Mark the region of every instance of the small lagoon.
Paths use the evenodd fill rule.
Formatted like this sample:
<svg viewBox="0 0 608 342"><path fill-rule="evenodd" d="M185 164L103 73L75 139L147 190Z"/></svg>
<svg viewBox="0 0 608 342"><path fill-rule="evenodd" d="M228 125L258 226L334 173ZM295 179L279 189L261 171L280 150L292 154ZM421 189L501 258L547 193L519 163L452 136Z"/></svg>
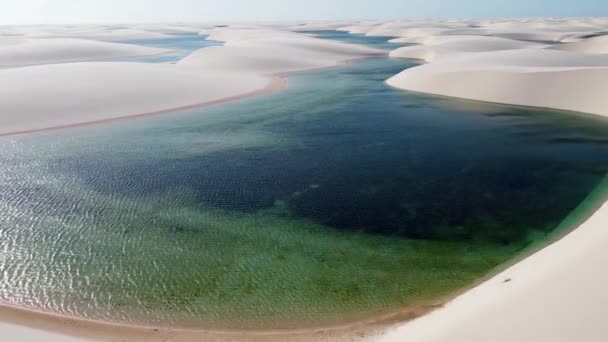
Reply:
<svg viewBox="0 0 608 342"><path fill-rule="evenodd" d="M186 57L196 50L203 48L222 45L224 43L218 41L206 40L206 36L195 33L175 33L166 38L141 40L131 40L122 42L122 43L152 47L156 48L173 50L166 54L148 56L121 58L115 60L118 61L140 62L147 63L174 63L179 61Z"/></svg>
<svg viewBox="0 0 608 342"><path fill-rule="evenodd" d="M212 107L138 119L11 137L0 138L0 301L34 309L124 323L195 328L261 329L318 326L370 317L400 309L430 305L469 286L526 249L542 243L601 184L608 169L608 120L578 114L480 103L405 92L389 87L383 81L415 62L377 57L334 69L289 75L287 91ZM374 38L322 31L322 37L382 47L388 38Z"/></svg>

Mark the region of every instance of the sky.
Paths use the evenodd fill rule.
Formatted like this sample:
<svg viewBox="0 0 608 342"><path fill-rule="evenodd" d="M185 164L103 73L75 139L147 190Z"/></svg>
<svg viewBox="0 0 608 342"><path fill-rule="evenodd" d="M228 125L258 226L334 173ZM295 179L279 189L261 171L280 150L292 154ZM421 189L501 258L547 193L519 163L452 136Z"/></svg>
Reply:
<svg viewBox="0 0 608 342"><path fill-rule="evenodd" d="M0 0L0 25L21 24L56 24L126 22L186 22L203 21L207 22L230 21L281 21L363 19L454 18L491 18L553 16L608 16L608 0L415 0Z"/></svg>

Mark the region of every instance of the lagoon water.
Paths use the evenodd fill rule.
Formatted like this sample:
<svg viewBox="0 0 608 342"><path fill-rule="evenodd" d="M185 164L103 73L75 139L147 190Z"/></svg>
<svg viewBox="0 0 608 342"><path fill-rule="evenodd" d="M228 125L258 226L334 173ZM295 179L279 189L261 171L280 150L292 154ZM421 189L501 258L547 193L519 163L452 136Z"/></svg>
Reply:
<svg viewBox="0 0 608 342"><path fill-rule="evenodd" d="M125 41L122 43L137 45L173 50L172 52L160 55L136 57L132 57L116 59L118 61L124 61L150 63L175 63L197 50L203 48L214 46L222 45L222 42L206 40L206 36L195 33L176 33L168 35L170 37L158 39L136 40Z"/></svg>
<svg viewBox="0 0 608 342"><path fill-rule="evenodd" d="M608 121L577 114L479 103L404 92L385 85L384 80L415 63L378 57L335 69L289 75L285 92L207 108L99 125L2 138L0 142L0 300L12 304L59 313L128 323L203 328L276 328L312 326L370 316L413 305L423 305L460 290L551 233L602 181L608 169ZM387 40L320 31L326 37L381 46Z"/></svg>

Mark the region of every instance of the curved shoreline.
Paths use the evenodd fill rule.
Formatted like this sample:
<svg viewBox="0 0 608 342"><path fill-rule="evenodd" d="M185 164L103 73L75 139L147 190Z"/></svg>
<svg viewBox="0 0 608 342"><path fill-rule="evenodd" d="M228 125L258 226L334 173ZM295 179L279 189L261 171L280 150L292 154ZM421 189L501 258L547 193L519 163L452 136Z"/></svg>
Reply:
<svg viewBox="0 0 608 342"><path fill-rule="evenodd" d="M604 341L608 332L600 316L607 303L604 287L607 281L600 270L607 257L602 248L608 238L603 232L608 218L608 178L604 178L591 194L556 227L543 243L533 246L449 302L442 309L416 320L388 329L378 336L378 341L395 342L408 341L441 342L449 340L477 342L494 341L571 341L575 340ZM510 52L488 51L482 54L466 51L466 44L460 47L437 44L421 44L419 50L405 48L403 56L391 55L425 62L421 66L407 70L387 81L391 86L415 93L500 105L513 105L543 110L553 110L603 120L607 117L605 96L601 93L606 81L600 77L607 69L605 60L600 61L602 46L582 37L578 44L576 39L572 45L589 43L587 51L572 49L570 53L556 53L551 49L514 49ZM441 59L433 60L435 50L441 52ZM428 32L427 37L440 36L442 33ZM426 49L433 52L427 57L420 51Z"/></svg>
<svg viewBox="0 0 608 342"><path fill-rule="evenodd" d="M437 342L444 341L448 336L456 341L466 337L466 341L477 342L487 341L492 336L501 336L500 341L529 341L523 337L537 336L531 340L545 340L536 338L548 333L542 329L524 330L514 329L514 325L522 325L520 321L516 322L502 311L507 308L495 309L485 317L491 327L481 328L476 324L474 330L466 323L469 316L480 317L484 314L484 297L492 296L495 301L506 299L506 295L499 293L500 289L497 286L510 284L514 280L526 281L521 277L512 275L524 268L528 268L555 253L557 248L565 251L561 244L572 244L575 239L581 239L581 235L588 234L587 230L598 229L595 219L608 213L608 176L606 176L578 207L571 212L547 237L542 243L532 245L519 256L500 266L493 272L445 303L443 307L424 316L386 328L375 335L374 341L391 342L399 342L404 340ZM511 305L517 312L526 313L526 309L517 305ZM534 306L542 303L535 304L535 297L530 297L528 305ZM552 329L555 333L559 334L560 329ZM545 319L546 323L551 323L552 319ZM540 302L549 300L540 298ZM548 287L552 284L548 279ZM492 328L500 328L498 332ZM509 331L503 333L504 328Z"/></svg>
<svg viewBox="0 0 608 342"><path fill-rule="evenodd" d="M468 286L425 305L415 305L381 314L373 314L368 318L321 326L297 329L249 329L175 328L159 326L122 323L73 316L17 306L9 303L0 303L0 322L18 325L28 329L40 330L48 333L77 338L79 341L123 339L127 341L189 341L201 339L220 342L229 341L285 341L306 342L312 339L322 341L354 341L381 337L397 327L407 327L409 323L442 309L456 299L495 278L519 263L534 256L558 242L567 238L600 210L608 198L608 176L596 188L585 200L566 217L560 225L543 240L524 249L521 253Z"/></svg>
<svg viewBox="0 0 608 342"><path fill-rule="evenodd" d="M286 75L294 73L313 72L342 67L361 60L381 57L381 54L376 56L366 56L343 60L337 64L329 66L271 74L267 75L268 82L265 87L245 93L212 100L198 103L189 104L181 106L153 111L97 120L87 121L72 124L52 126L48 127L22 130L0 133L0 138L41 132L54 131L82 127L113 122L151 117L170 113L202 108L259 96L270 95L287 89L287 83Z"/></svg>
<svg viewBox="0 0 608 342"><path fill-rule="evenodd" d="M80 127L98 124L149 117L165 114L172 112L182 111L210 106L262 95L268 95L286 89L287 85L285 78L280 74L268 76L269 80L268 84L263 88L242 94L230 96L209 101L185 105L173 108L162 109L155 111L127 115L111 118L88 121L78 123L41 128L0 133L0 137L20 135L28 134L38 132L53 131Z"/></svg>
<svg viewBox="0 0 608 342"><path fill-rule="evenodd" d="M0 303L0 322L18 325L28 329L41 330L45 332L78 338L84 341L92 340L123 339L130 341L166 341L168 337L172 341L190 341L204 338L219 342L228 341L283 341L309 341L314 337L322 336L333 341L351 341L369 336L379 332L397 323L402 323L422 316L442 306L442 304L410 307L367 319L361 319L353 322L316 327L296 329L245 329L241 330L193 328L176 328L141 325L99 320L41 311L34 309L20 307L5 303Z"/></svg>
<svg viewBox="0 0 608 342"><path fill-rule="evenodd" d="M240 341L284 341L287 337L291 341L310 341L311 337L325 336L332 341L351 341L355 338L361 338L365 335L385 328L397 322L409 321L424 315L442 305L452 296L439 298L431 304L410 306L380 314L370 314L370 318L347 320L340 323L297 329L256 329L231 330L196 328L173 328L160 326L131 324L73 316L13 305L14 304L0 302L0 323L7 322L27 328L79 338L85 340L113 339L118 338L133 341L165 341L169 335L172 341L189 341L203 338L215 341L232 341L236 338ZM232 102L257 96L269 95L288 89L287 74L312 72L342 67L360 60L383 57L379 55L346 59L334 65L282 73L267 75L269 82L265 87L251 92L200 103L155 111L87 122L28 130L0 133L0 138L42 132L49 132L126 120L138 119Z"/></svg>

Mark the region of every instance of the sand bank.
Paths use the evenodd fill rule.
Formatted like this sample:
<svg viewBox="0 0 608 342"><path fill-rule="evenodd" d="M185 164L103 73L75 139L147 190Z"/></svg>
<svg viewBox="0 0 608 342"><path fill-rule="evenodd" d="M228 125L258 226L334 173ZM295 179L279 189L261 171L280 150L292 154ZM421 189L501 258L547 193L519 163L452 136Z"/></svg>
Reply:
<svg viewBox="0 0 608 342"><path fill-rule="evenodd" d="M206 103L249 93L264 88L270 83L269 79L260 75L223 72L192 73L170 65L143 64L145 63L90 62L92 63L69 63L0 70L0 78L3 85L0 89L0 134L43 129L118 118L138 114L165 111L190 105Z"/></svg>
<svg viewBox="0 0 608 342"><path fill-rule="evenodd" d="M605 36L597 36L608 24L600 20L548 20L495 21L479 24L465 30L455 29L448 32L444 30L439 34L417 35L399 38L395 42L412 42L420 45L403 47L391 52L392 57L423 59L430 63L406 70L386 81L391 85L406 90L491 102L538 107L544 107L603 115L608 115L608 101L604 94L608 86L608 62ZM550 38L554 40L577 36L575 41L565 44L538 43L529 41L548 37L535 36L541 29L557 36ZM526 29L531 36L521 36L516 31ZM588 33L588 39L579 35L583 31Z"/></svg>
<svg viewBox="0 0 608 342"><path fill-rule="evenodd" d="M338 29L354 33L381 36L389 36L409 38L424 37L439 35L466 35L489 36L511 39L529 41L557 42L575 40L591 35L600 34L606 31L607 22L606 18L527 18L523 19L465 20L430 20L408 21L374 22L361 22Z"/></svg>
<svg viewBox="0 0 608 342"><path fill-rule="evenodd" d="M520 41L496 37L465 35L439 35L414 38L404 38L393 40L396 43L415 43L421 45L407 46L395 50L390 53L390 57L421 59L430 62L440 59L455 59L459 56L474 52L482 52L510 50L528 48L543 48L548 45L529 42Z"/></svg>
<svg viewBox="0 0 608 342"><path fill-rule="evenodd" d="M604 94L608 86L608 60L587 55L543 49L524 49L481 53L452 59L444 58L439 61L409 69L388 80L388 84L400 88L420 92L484 101L527 106L552 108L603 115L608 115L608 100Z"/></svg>
<svg viewBox="0 0 608 342"><path fill-rule="evenodd" d="M140 40L159 39L171 37L168 35L159 31L139 29L135 26L113 25L67 25L15 26L3 28L0 32L0 36L11 37L42 38L77 38L104 41L119 41Z"/></svg>
<svg viewBox="0 0 608 342"><path fill-rule="evenodd" d="M560 342L581 341L597 342L605 341L608 334L604 314L608 301L605 291L608 278L602 270L608 259L605 246L608 241L608 232L605 228L608 221L608 203L606 203L588 220L564 238L510 268L454 300L443 308L410 323L393 329L372 339L376 341L405 341L424 342L465 341L469 342L546 341Z"/></svg>
<svg viewBox="0 0 608 342"><path fill-rule="evenodd" d="M608 116L608 100L605 95L608 88L608 63L602 31L608 27L606 18L580 19L501 21L478 23L479 27L452 31L448 34L463 34L514 40L522 40L522 44L502 41L497 45L501 49L484 49L482 44L473 43L479 38L469 38L456 44L441 37L417 37L416 42L424 45L404 48L392 52L392 56L423 59L431 63L407 70L387 81L393 86L414 91L485 101L569 110ZM608 240L605 226L608 219L608 202L587 221L566 237L517 264L449 303L445 307L412 322L392 329L369 340L426 342L459 341L475 342L488 341L605 341L608 331L602 319L608 298L604 293L608 278L600 271L608 256L603 246ZM569 41L571 43L543 47L523 44L527 40Z"/></svg>
<svg viewBox="0 0 608 342"><path fill-rule="evenodd" d="M608 54L608 35L604 35L602 36L593 37L585 39L582 39L572 42L554 46L550 49L583 53L594 54Z"/></svg>
<svg viewBox="0 0 608 342"><path fill-rule="evenodd" d="M338 65L347 60L363 57L385 55L387 52L371 49L371 48L315 38L310 36L286 31L237 29L210 30L208 39L226 42L224 46L202 49L192 54L178 63L179 66L195 70L207 68L214 70L238 71L246 74L255 73L272 74L323 68Z"/></svg>
<svg viewBox="0 0 608 342"><path fill-rule="evenodd" d="M54 38L50 39L32 38L5 38L0 40L0 68L34 65L86 61L152 55L156 55L170 52L171 50L163 49L127 44L105 42L74 38Z"/></svg>
<svg viewBox="0 0 608 342"><path fill-rule="evenodd" d="M330 30L335 30L341 27L348 26L354 23L351 21L322 21L318 22L309 22L296 25L288 27L290 31L309 31Z"/></svg>
<svg viewBox="0 0 608 342"><path fill-rule="evenodd" d="M199 50L176 65L112 62L98 62L51 64L0 70L0 134L7 134L95 122L220 102L259 93L271 85L275 74L334 66L347 60L386 53L380 51L348 44L323 40L302 34L270 29L241 29L219 28L209 32L215 40L225 41L227 45ZM24 63L17 57L34 52L40 44L26 44L16 50L8 44L4 52L0 44L0 58L5 53L7 63ZM75 45L108 48L125 48L124 44L94 42L77 40ZM69 58L79 50L70 48L63 53L58 49L46 46L43 51L58 52L56 58ZM158 50L136 46L132 52ZM63 39L49 44L60 44Z"/></svg>

